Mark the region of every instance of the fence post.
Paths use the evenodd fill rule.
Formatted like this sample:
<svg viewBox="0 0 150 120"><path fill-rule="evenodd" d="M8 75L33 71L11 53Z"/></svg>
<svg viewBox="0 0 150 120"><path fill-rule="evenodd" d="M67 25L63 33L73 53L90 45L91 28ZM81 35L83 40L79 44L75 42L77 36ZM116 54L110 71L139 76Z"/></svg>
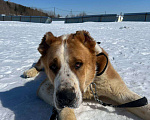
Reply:
<svg viewBox="0 0 150 120"><path fill-rule="evenodd" d="M21 15L20 17L20 22L21 20Z"/></svg>
<svg viewBox="0 0 150 120"><path fill-rule="evenodd" d="M3 17L3 22L4 20L4 15Z"/></svg>
<svg viewBox="0 0 150 120"><path fill-rule="evenodd" d="M101 21L102 17L103 16L100 16L100 23L102 20Z"/></svg>
<svg viewBox="0 0 150 120"><path fill-rule="evenodd" d="M145 23L147 20L147 12L145 15Z"/></svg>
<svg viewBox="0 0 150 120"><path fill-rule="evenodd" d="M42 16L41 18L40 16L40 24L41 22Z"/></svg>

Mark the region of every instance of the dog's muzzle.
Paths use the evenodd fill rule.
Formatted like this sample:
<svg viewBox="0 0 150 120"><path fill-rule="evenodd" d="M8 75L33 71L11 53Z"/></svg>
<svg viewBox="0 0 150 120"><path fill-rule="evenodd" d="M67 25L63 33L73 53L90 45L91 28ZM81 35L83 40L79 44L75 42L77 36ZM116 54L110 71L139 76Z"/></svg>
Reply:
<svg viewBox="0 0 150 120"><path fill-rule="evenodd" d="M74 88L69 89L67 88L68 89L58 90L56 93L56 101L57 105L59 108L70 107L75 107L74 104L75 106L76 98L76 94Z"/></svg>

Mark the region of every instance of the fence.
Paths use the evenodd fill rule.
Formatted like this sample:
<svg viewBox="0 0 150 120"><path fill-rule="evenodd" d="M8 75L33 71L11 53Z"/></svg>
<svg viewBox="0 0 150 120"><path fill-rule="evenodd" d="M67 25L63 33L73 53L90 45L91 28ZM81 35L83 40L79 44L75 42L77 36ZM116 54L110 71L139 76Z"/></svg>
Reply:
<svg viewBox="0 0 150 120"><path fill-rule="evenodd" d="M85 16L81 17L83 16L79 17L67 18L65 19L65 23L75 23L90 22L115 22L117 18L117 14L108 14L104 15L91 15Z"/></svg>
<svg viewBox="0 0 150 120"><path fill-rule="evenodd" d="M65 18L52 18L52 21L65 21Z"/></svg>
<svg viewBox="0 0 150 120"><path fill-rule="evenodd" d="M51 23L51 18L47 17L39 16L0 16L0 21L15 21L28 22L42 23Z"/></svg>
<svg viewBox="0 0 150 120"><path fill-rule="evenodd" d="M123 19L123 21L150 21L150 13L125 13Z"/></svg>
<svg viewBox="0 0 150 120"><path fill-rule="evenodd" d="M16 21L27 22L44 23L51 23L53 21L65 21L65 23L75 23L92 22L109 22L122 21L122 20L119 20L119 18L117 15L118 14L107 14L103 15L90 15L78 17L66 18L52 18L52 19L48 17L40 16L0 16L0 21ZM147 13L125 13L123 18L123 21L138 21L143 21L150 22L150 12L145 12Z"/></svg>

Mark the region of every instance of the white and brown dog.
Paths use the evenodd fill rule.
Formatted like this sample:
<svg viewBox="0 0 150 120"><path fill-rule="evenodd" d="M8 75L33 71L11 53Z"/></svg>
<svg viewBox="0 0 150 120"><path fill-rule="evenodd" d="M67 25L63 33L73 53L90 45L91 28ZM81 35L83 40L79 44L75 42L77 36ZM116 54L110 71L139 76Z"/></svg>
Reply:
<svg viewBox="0 0 150 120"><path fill-rule="evenodd" d="M41 54L41 57L35 66L23 74L27 77L32 77L36 76L38 72L44 68L48 78L42 82L38 90L38 96L51 105L56 107L57 111L62 110L59 115L61 120L72 120L76 119L74 112L72 108L77 108L81 103L83 99L92 99L93 95L89 88L90 83L94 81L97 86L97 92L98 96L105 96L115 101L119 104L130 102L138 99L142 97L133 92L129 90L119 75L108 60L108 65L104 73L100 77L95 75L99 73L104 69L107 59L103 56L95 56L98 54L104 52L108 57L108 55L92 38L87 31L78 31L74 34L64 35L56 37L50 32L46 33L43 38L39 46L38 50ZM129 111L146 120L150 120L150 105L146 105L146 106L134 108L127 108Z"/></svg>

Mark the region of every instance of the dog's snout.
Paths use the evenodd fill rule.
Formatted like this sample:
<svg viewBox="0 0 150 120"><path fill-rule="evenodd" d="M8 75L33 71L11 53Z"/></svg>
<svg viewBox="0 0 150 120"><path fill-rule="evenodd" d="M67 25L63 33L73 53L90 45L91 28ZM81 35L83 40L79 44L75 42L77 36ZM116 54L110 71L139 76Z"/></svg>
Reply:
<svg viewBox="0 0 150 120"><path fill-rule="evenodd" d="M71 107L75 100L76 96L75 91L71 89L65 89L63 90L59 90L56 94L57 99L59 106L63 108L64 107L66 106Z"/></svg>

